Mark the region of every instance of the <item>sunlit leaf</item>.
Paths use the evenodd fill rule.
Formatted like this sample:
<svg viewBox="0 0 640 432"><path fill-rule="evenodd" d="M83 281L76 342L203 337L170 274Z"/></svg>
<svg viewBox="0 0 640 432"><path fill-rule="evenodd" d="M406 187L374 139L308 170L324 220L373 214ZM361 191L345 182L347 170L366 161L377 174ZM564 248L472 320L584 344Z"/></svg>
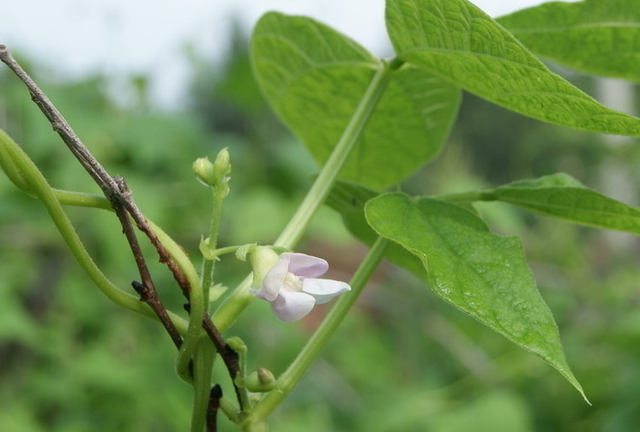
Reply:
<svg viewBox="0 0 640 432"><path fill-rule="evenodd" d="M256 26L251 40L251 54L256 77L265 95L282 120L303 142L317 161L324 164L345 129L365 91L382 62L344 35L310 18L290 16L272 12L263 16ZM461 91L424 70L408 66L400 69L394 75L351 156L341 172L341 178L377 188L382 188L398 182L436 155L444 143L457 112Z"/></svg>
<svg viewBox="0 0 640 432"><path fill-rule="evenodd" d="M537 55L554 60L565 66L590 73L627 79L640 82L640 5L637 0L588 0L575 3L549 2L496 19Z"/></svg>
<svg viewBox="0 0 640 432"><path fill-rule="evenodd" d="M640 136L640 119L608 109L580 90L552 72L522 45L515 37L478 8L466 0L387 0L387 28L396 51L399 57L489 101L519 113L541 120L563 126L597 132L634 136Z"/></svg>
<svg viewBox="0 0 640 432"><path fill-rule="evenodd" d="M520 241L517 237L501 237L490 232L482 220L473 214L455 205L427 198L413 199L400 193L391 193L372 199L365 207L367 221L378 234L399 244L420 258L427 272L431 288L443 299L520 346L538 355L559 371L570 383L584 395L580 385L571 372L565 358L557 327L551 312L539 293L525 258Z"/></svg>

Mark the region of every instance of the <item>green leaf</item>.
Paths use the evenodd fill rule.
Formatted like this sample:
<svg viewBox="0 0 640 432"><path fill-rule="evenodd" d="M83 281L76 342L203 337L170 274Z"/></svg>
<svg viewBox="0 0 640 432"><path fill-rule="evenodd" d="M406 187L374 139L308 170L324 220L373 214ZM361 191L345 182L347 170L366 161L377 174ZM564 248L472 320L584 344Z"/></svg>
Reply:
<svg viewBox="0 0 640 432"><path fill-rule="evenodd" d="M608 109L583 92L552 72L523 46L516 38L477 7L465 0L387 0L387 29L399 57L487 100L511 110L540 120L563 126L597 132L634 136L640 136L640 119Z"/></svg>
<svg viewBox="0 0 640 432"><path fill-rule="evenodd" d="M557 327L551 312L539 293L524 256L520 240L515 237L503 237L492 234L482 220L458 206L427 198L413 199L398 193L391 193L372 199L365 207L367 221L378 234L397 243L419 257L427 271L430 284L435 293L445 300L520 346L538 355L556 369L584 396L582 388L571 372L565 358Z"/></svg>
<svg viewBox="0 0 640 432"><path fill-rule="evenodd" d="M377 240L378 234L370 227L365 218L364 209L365 205L369 200L378 196L380 192L349 182L337 181L326 200L326 204L340 214L343 220L344 225L353 236L364 243L370 246ZM397 244L393 243L387 247L385 254L385 258L397 265L410 271L422 279L426 279L426 273L422 264L418 258Z"/></svg>
<svg viewBox="0 0 640 432"><path fill-rule="evenodd" d="M382 67L382 62L344 35L310 18L289 16L273 12L263 16L257 24L252 37L251 52L255 75L266 97L283 121L303 142L317 161L322 164L326 161L343 132L376 71ZM383 188L398 182L436 155L444 143L457 112L460 99L460 90L423 70L408 66L396 71L352 154L341 172L341 178L377 188Z"/></svg>
<svg viewBox="0 0 640 432"><path fill-rule="evenodd" d="M567 174L557 174L533 180L525 180L512 183L495 189L493 194L495 199L510 204L550 216L589 226L626 232L640 235L640 209L622 203L592 190L586 188L579 182Z"/></svg>
<svg viewBox="0 0 640 432"><path fill-rule="evenodd" d="M640 8L637 0L589 0L575 3L551 2L519 11L496 20L508 29L521 41L536 54L553 60L565 66L589 73L627 79L640 82Z"/></svg>

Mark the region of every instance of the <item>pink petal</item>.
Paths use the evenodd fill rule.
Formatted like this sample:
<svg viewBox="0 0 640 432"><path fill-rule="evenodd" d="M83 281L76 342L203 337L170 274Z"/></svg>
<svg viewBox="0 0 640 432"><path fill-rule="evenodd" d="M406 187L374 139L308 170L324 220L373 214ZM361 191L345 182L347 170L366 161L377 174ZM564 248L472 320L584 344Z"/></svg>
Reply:
<svg viewBox="0 0 640 432"><path fill-rule="evenodd" d="M322 304L331 300L335 297L343 293L351 290L350 286L344 282L326 279L305 278L302 283L302 291L314 297L317 304Z"/></svg>
<svg viewBox="0 0 640 432"><path fill-rule="evenodd" d="M276 264L268 271L263 280L263 284L262 289L265 300L271 301L275 300L282 286L286 276L289 271L290 258L283 253Z"/></svg>
<svg viewBox="0 0 640 432"><path fill-rule="evenodd" d="M315 304L315 299L311 295L300 292L294 292L282 290L275 300L270 303L273 311L279 319L286 322L290 322L298 320L307 315L311 311Z"/></svg>
<svg viewBox="0 0 640 432"><path fill-rule="evenodd" d="M305 277L317 277L323 275L329 268L328 263L324 259L300 253L283 253L280 257L288 256L290 260L289 271L295 275Z"/></svg>

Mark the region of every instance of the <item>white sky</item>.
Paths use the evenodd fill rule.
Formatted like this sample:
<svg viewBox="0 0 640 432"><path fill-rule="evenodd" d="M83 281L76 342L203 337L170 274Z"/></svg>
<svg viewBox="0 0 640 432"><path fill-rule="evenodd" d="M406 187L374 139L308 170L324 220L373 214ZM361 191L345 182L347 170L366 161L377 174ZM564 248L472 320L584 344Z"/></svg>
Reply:
<svg viewBox="0 0 640 432"><path fill-rule="evenodd" d="M186 44L192 45L197 52L208 58L215 58L224 49L231 16L236 16L248 30L264 12L274 9L285 13L308 15L328 24L351 37L376 54L383 55L388 42L384 27L384 0L110 0L0 0L0 43L7 45L14 52L22 51L29 56L44 62L63 77L77 77L96 72L116 76L123 76L133 72L151 75L154 99L166 106L179 99L188 78L188 70L183 52ZM522 8L540 4L543 0L474 0L475 4L492 16L499 16Z"/></svg>

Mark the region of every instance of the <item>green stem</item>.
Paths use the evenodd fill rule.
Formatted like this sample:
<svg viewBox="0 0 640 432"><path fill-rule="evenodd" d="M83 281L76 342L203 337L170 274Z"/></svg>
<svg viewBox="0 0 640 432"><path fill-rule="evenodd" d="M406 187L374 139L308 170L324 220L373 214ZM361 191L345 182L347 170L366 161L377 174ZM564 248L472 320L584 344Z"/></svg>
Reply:
<svg viewBox="0 0 640 432"><path fill-rule="evenodd" d="M297 244L313 216L325 200L335 182L340 171L356 144L362 132L384 92L394 72L402 66L403 62L397 58L389 62L383 62L370 83L345 130L333 151L307 195L290 221L276 241L275 246L291 249ZM230 327L240 313L250 304L254 297L248 290L251 284L252 277L249 276L223 301L216 311L213 317L214 322L218 329L223 332Z"/></svg>
<svg viewBox="0 0 640 432"><path fill-rule="evenodd" d="M187 382L192 382L189 366L193 358L203 332L202 326L205 310L205 304L203 293L197 273L185 272L191 288L189 295L189 322L182 346L180 348L176 362L176 371L181 378Z"/></svg>
<svg viewBox="0 0 640 432"><path fill-rule="evenodd" d="M194 394L194 400L192 412L191 427L191 432L203 432L205 426L210 395L211 387L211 376L215 353L215 349L208 338L202 337L196 349L193 359L194 385L193 384Z"/></svg>
<svg viewBox="0 0 640 432"><path fill-rule="evenodd" d="M212 187L213 195L213 205L210 229L207 246L210 252L214 252L217 247L217 241L221 216L222 202L225 196L219 192L219 188ZM208 314L209 302L209 292L214 279L213 280L216 259L207 259L206 256L203 263L202 278L202 284L203 294L206 304L206 310Z"/></svg>
<svg viewBox="0 0 640 432"><path fill-rule="evenodd" d="M362 98L344 132L305 198L290 221L273 245L292 249L300 239L311 219L318 209L324 202L335 182L340 171L348 159L368 121L373 113L387 86L394 71L398 69L402 64L398 59L387 63L383 63L382 67L377 71Z"/></svg>
<svg viewBox="0 0 640 432"><path fill-rule="evenodd" d="M37 197L42 203L64 240L67 246L81 267L105 296L118 305L127 309L140 313L153 319L157 319L156 315L146 304L139 301L139 299L121 290L106 277L93 261L76 232L58 199L58 194L53 190L37 167L26 154L10 137L0 130L0 159L4 168L8 163L13 165L13 173L19 173L22 186L26 187L25 191ZM182 335L186 332L186 323L181 317L168 311L170 317L176 327Z"/></svg>
<svg viewBox="0 0 640 432"><path fill-rule="evenodd" d="M235 246L229 246L216 249L212 251L212 255L216 257L220 257L220 256L237 252L237 251L245 245L237 245Z"/></svg>
<svg viewBox="0 0 640 432"><path fill-rule="evenodd" d="M466 192L461 193L451 194L436 195L429 197L431 198L452 203L476 202L479 201L496 201L495 191L491 189L486 190Z"/></svg>
<svg viewBox="0 0 640 432"><path fill-rule="evenodd" d="M350 283L353 291L342 296L290 366L278 379L276 390L270 392L256 405L247 422L260 424L290 393L294 388L344 319L382 259L388 245L388 240L379 237L374 244L354 275Z"/></svg>

